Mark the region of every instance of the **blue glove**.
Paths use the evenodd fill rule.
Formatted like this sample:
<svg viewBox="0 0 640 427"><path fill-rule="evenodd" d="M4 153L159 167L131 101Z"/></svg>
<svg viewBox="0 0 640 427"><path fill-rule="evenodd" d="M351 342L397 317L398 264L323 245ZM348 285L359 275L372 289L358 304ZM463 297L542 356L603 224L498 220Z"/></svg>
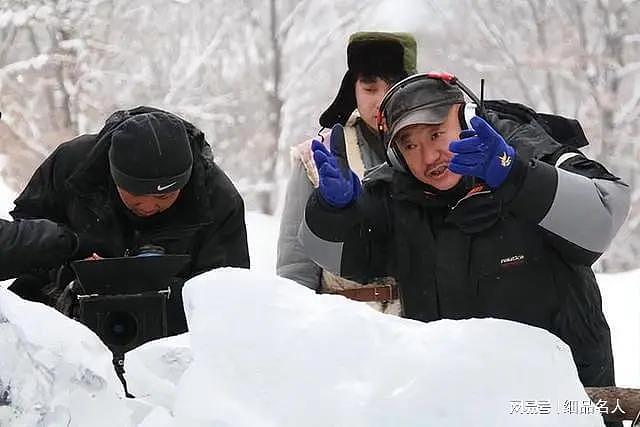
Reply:
<svg viewBox="0 0 640 427"><path fill-rule="evenodd" d="M330 137L330 151L320 142L316 140L312 141L312 147L314 161L317 167L319 175L319 192L324 201L334 208L342 208L356 200L362 190L360 182L354 172L350 170L346 157L346 151L343 126L337 124L332 129Z"/></svg>
<svg viewBox="0 0 640 427"><path fill-rule="evenodd" d="M480 178L490 187L494 189L500 186L506 180L515 160L515 149L505 142L504 138L483 119L477 116L471 119L472 130L466 130L461 133L460 140L452 141L448 148L454 155L449 164L449 169L453 172L461 175L474 176Z"/></svg>

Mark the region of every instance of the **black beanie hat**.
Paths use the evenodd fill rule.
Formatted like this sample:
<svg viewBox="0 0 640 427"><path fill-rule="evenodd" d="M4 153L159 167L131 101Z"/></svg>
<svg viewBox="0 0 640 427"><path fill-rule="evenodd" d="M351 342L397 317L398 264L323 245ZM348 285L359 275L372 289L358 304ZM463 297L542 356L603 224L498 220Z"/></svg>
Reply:
<svg viewBox="0 0 640 427"><path fill-rule="evenodd" d="M183 122L176 116L163 112L152 112L132 116L121 123L112 133L109 154L109 161L111 176L117 186L134 195L159 194L169 193L182 188L188 183L191 174L193 159L189 139Z"/></svg>

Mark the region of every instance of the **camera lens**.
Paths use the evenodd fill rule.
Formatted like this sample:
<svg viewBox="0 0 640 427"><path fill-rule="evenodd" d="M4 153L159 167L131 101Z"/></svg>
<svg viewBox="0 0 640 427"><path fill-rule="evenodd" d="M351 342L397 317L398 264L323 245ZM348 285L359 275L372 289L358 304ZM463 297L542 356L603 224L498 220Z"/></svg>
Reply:
<svg viewBox="0 0 640 427"><path fill-rule="evenodd" d="M107 314L103 324L103 334L105 343L115 345L124 346L131 343L138 336L138 321L131 313L122 311L115 311Z"/></svg>
<svg viewBox="0 0 640 427"><path fill-rule="evenodd" d="M164 255L165 251L163 247L155 245L144 245L139 248L138 249L135 256L140 257L153 256L157 256Z"/></svg>

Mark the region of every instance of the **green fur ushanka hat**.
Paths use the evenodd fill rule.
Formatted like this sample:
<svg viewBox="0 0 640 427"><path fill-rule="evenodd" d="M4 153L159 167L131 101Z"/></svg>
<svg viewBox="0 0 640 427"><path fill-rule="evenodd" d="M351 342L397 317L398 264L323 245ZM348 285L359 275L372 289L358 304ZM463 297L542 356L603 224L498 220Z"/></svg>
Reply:
<svg viewBox="0 0 640 427"><path fill-rule="evenodd" d="M344 125L352 113L356 109L355 84L357 77L360 73L372 76L395 76L404 77L416 73L417 51L417 45L413 36L408 33L364 32L357 32L350 36L347 48L347 59L348 69L343 79L338 93L333 102L320 117L319 121L321 126L329 128L338 123Z"/></svg>

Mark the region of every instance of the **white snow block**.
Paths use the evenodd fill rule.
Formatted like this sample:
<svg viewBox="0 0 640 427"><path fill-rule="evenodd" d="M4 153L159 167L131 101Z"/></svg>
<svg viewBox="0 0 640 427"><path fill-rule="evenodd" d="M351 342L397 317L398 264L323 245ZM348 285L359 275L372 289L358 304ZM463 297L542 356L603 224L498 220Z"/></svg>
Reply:
<svg viewBox="0 0 640 427"><path fill-rule="evenodd" d="M427 324L381 314L363 304L339 296L321 295L285 279L240 269L219 269L189 280L183 292L192 345L193 360L179 382L173 411L174 425L261 426L548 426L603 426L600 414L579 415L565 412L567 402L584 402L589 400L579 381L569 348L560 340L544 330L512 322L492 319L435 322ZM518 410L518 404L536 402L536 414L525 414Z"/></svg>
<svg viewBox="0 0 640 427"><path fill-rule="evenodd" d="M192 361L192 354L190 344L190 334L187 333L149 342L127 353L125 359L126 376L129 390L138 400L142 400L154 408L161 406L165 412L172 411L177 385L181 377Z"/></svg>
<svg viewBox="0 0 640 427"><path fill-rule="evenodd" d="M72 427L130 426L130 417L120 383L113 371L111 353L95 334L83 325L68 318L53 309L42 304L25 301L6 289L0 287L0 426L19 427L23 426Z"/></svg>

